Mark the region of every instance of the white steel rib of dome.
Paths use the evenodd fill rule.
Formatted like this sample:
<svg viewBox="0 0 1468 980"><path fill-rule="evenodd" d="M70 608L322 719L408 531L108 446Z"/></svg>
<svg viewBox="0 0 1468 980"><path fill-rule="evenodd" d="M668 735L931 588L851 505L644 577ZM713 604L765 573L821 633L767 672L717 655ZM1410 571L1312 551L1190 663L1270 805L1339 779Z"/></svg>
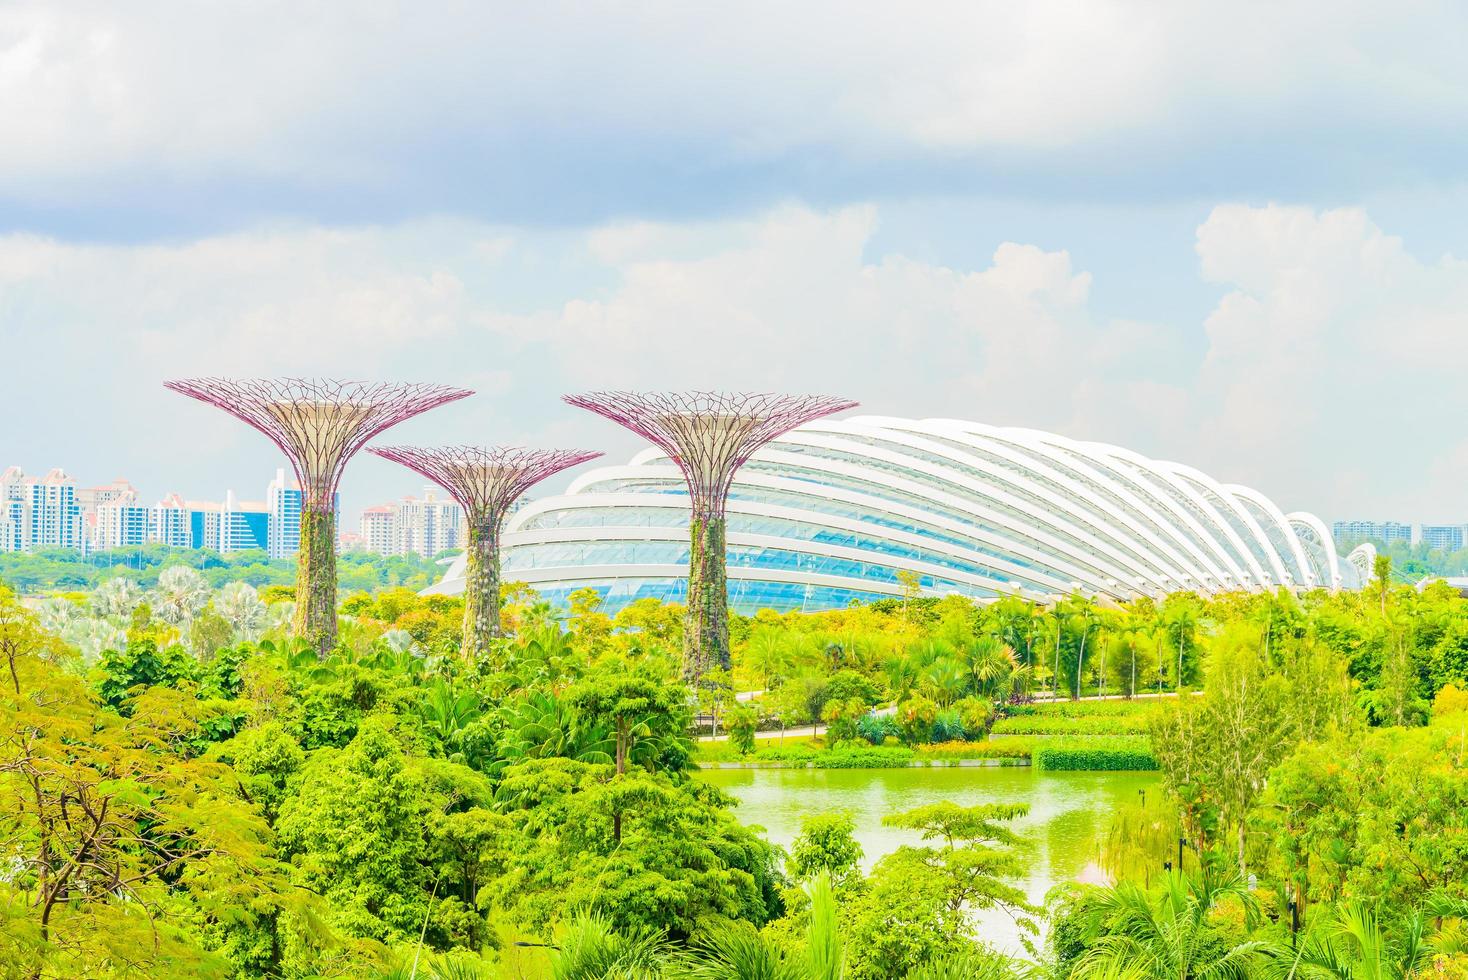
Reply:
<svg viewBox="0 0 1468 980"><path fill-rule="evenodd" d="M1189 590L1209 595L1228 591L1359 587L1372 557L1361 551L1341 560L1322 521L1307 513L1283 513L1269 498L1247 487L1221 483L1189 466L1153 460L1115 446L1079 441L1044 432L944 419L861 418L816 420L763 446L735 477L727 508L730 604L744 612L762 608L814 610L902 594L899 572L914 573L926 594L960 593L981 600L1012 594L1040 597L1076 591L1116 599ZM601 591L611 610L644 596L680 602L686 593L689 501L682 475L661 449L640 451L627 465L601 467L576 479L564 494L530 503L510 517L503 540L504 579L526 582L554 602L583 587ZM462 590L462 561L431 592Z"/></svg>

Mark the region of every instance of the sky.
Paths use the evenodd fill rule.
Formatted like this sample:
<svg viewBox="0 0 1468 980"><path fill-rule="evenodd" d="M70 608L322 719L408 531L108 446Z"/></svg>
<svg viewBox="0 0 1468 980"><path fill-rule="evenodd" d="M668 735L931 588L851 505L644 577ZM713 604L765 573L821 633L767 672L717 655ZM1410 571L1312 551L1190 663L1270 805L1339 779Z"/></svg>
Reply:
<svg viewBox="0 0 1468 980"><path fill-rule="evenodd" d="M67 470L86 486L127 476L146 497L259 498L281 459L266 439L220 412L164 390L163 380L200 374L442 381L478 394L402 424L379 441L595 447L618 461L639 448L635 438L558 400L567 391L624 387L811 391L855 397L867 414L958 418L1044 429L1186 463L1323 517L1468 523L1468 58L1468 5L1445 3L934 2L668 3L107 2L19 3L0 5L0 398L0 466ZM348 468L342 490L349 529L360 507L421 491L421 478L363 453Z"/></svg>

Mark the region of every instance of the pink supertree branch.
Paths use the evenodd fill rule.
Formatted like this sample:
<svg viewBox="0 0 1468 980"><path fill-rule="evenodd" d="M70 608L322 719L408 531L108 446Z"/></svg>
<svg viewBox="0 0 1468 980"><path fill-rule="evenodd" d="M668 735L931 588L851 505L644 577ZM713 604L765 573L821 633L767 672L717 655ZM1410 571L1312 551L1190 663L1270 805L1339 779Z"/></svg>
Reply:
<svg viewBox="0 0 1468 980"><path fill-rule="evenodd" d="M287 455L302 487L305 506L314 509L330 509L346 463L369 439L395 424L440 405L473 394L469 390L433 384L409 383L381 383L295 378L267 379L234 379L207 377L165 382L166 387L225 410L265 434Z"/></svg>
<svg viewBox="0 0 1468 980"><path fill-rule="evenodd" d="M601 456L601 452L576 450L544 450L509 447L448 446L444 447L372 446L368 452L408 467L445 489L463 508L470 521L501 520L514 501L533 485L561 471Z"/></svg>
<svg viewBox="0 0 1468 980"><path fill-rule="evenodd" d="M709 392L649 393L606 391L564 397L567 403L599 414L644 437L668 453L687 481L695 516L721 517L734 473L763 445L801 424L857 406L855 401L831 396Z"/></svg>

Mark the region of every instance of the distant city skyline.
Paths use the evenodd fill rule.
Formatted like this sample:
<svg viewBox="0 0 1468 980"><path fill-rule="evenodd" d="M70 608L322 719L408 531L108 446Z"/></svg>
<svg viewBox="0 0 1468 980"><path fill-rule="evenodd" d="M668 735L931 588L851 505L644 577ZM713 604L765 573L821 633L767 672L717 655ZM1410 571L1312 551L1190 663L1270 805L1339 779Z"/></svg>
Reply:
<svg viewBox="0 0 1468 980"><path fill-rule="evenodd" d="M0 469L0 552L57 547L93 552L151 543L229 552L263 549L272 559L293 556L299 548L300 487L287 467L277 467L260 500L248 499L230 487L219 501L170 491L154 496L139 490L125 475L91 486L66 467L53 467L38 475L14 465ZM360 514L344 514L337 536L343 548L361 547L383 554L418 554L426 558L461 546L462 509L439 488L419 482L416 493L405 493L387 503L365 507Z"/></svg>

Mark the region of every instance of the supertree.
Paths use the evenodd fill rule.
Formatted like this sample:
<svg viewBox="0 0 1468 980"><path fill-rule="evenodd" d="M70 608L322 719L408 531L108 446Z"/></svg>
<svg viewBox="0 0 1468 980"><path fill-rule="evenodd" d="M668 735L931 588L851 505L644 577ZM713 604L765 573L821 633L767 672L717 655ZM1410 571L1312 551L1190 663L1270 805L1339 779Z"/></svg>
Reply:
<svg viewBox="0 0 1468 980"><path fill-rule="evenodd" d="M710 667L729 668L729 656L725 505L734 474L762 445L803 423L853 407L858 403L837 397L705 392L675 393L641 393L610 391L564 397L569 404L597 413L632 430L664 450L683 473L691 499L690 560L682 671L686 679L697 682Z"/></svg>
<svg viewBox="0 0 1468 980"><path fill-rule="evenodd" d="M302 491L294 630L323 657L335 646L337 629L336 494L345 464L369 439L391 426L430 409L468 395L471 391L439 385L376 383L314 379L248 379L196 378L165 382L166 387L225 410L268 436L290 460Z"/></svg>
<svg viewBox="0 0 1468 980"><path fill-rule="evenodd" d="M468 527L466 557L462 654L471 663L486 650L499 625L500 559L500 532L511 505L530 487L555 473L603 455L593 451L457 446L430 448L407 446L373 447L368 452L408 467L443 487L463 507Z"/></svg>

